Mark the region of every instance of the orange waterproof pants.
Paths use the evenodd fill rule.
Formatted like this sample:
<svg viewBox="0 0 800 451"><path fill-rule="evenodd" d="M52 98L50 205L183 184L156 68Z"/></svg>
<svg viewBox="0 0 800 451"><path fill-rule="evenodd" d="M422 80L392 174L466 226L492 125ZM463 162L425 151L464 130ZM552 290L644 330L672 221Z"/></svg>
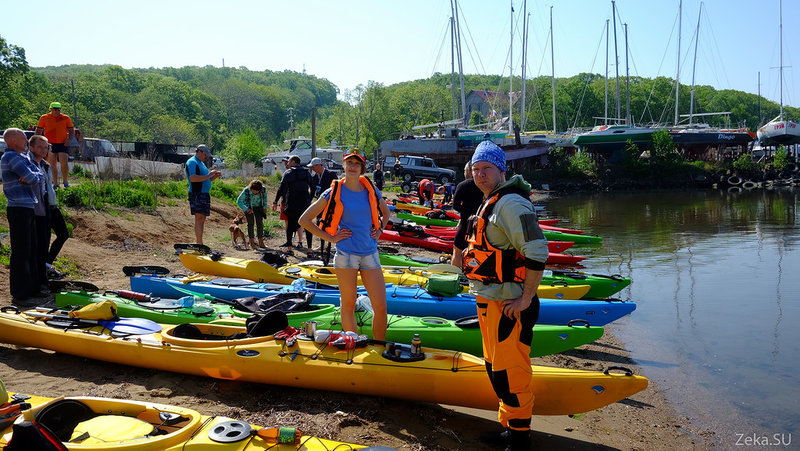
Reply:
<svg viewBox="0 0 800 451"><path fill-rule="evenodd" d="M489 300L478 296L476 300L479 320L483 343L483 351L488 375L499 401L498 419L503 426L515 430L529 430L534 402L531 384L532 376L530 357L530 349L534 325L539 315L539 297L534 297L530 307L523 311L519 320L503 316L503 302Z"/></svg>

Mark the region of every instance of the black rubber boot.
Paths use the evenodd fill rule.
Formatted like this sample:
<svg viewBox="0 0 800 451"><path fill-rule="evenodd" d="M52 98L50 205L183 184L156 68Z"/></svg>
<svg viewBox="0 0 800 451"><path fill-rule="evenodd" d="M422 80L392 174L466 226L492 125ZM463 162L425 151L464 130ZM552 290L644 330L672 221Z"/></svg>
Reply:
<svg viewBox="0 0 800 451"><path fill-rule="evenodd" d="M528 429L527 431L509 430L509 437L507 446L504 451L529 451L531 446L530 439L530 432Z"/></svg>
<svg viewBox="0 0 800 451"><path fill-rule="evenodd" d="M495 445L504 445L508 444L510 437L511 433L508 429L504 429L500 431L487 431L480 433L480 440L485 443Z"/></svg>

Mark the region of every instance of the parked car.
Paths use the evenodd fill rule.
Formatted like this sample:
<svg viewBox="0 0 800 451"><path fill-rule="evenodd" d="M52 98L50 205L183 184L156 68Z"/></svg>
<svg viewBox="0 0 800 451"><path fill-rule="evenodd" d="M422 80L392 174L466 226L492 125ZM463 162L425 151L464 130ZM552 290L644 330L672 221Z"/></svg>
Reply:
<svg viewBox="0 0 800 451"><path fill-rule="evenodd" d="M84 138L80 147L75 146L70 148L70 154L80 160L89 161L94 161L95 157L99 156L112 157L118 157L120 154L111 142L105 139L91 138ZM73 140L76 143L77 145L77 141Z"/></svg>
<svg viewBox="0 0 800 451"><path fill-rule="evenodd" d="M383 163L383 169L389 171L394 171L395 164L399 162L401 166L400 175L404 182L410 182L426 178L438 181L440 184L451 183L455 178L455 171L444 168L439 168L432 158L416 156L401 156L397 157L389 156L385 156Z"/></svg>

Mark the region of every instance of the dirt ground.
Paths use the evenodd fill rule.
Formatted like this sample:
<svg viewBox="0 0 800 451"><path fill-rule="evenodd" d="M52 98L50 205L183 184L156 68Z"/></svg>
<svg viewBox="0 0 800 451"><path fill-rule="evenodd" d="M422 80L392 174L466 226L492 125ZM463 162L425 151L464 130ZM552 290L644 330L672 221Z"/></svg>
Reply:
<svg viewBox="0 0 800 451"><path fill-rule="evenodd" d="M478 441L479 432L497 428L495 412L444 406L384 398L217 380L125 366L38 350L0 344L0 378L11 391L47 396L68 396L87 395L148 400L192 408L206 414L224 415L262 425L299 427L306 434L358 444L417 450L470 450L491 449ZM168 267L172 272L187 273L171 248L175 242L194 242L193 219L186 205L179 201L177 206L162 206L152 214L123 209L117 214L87 210L68 210L76 229L60 254L75 261L82 279L93 282L103 289L128 288L128 281L120 269L125 265L154 264ZM647 390L618 403L575 417L534 417L533 446L537 449L642 449L706 449L709 445L702 437L709 432L692 430L689 419L678 417L653 382ZM639 373L622 343L607 333L600 341L563 354L535 359L537 364L595 370L601 370L610 365L624 365ZM236 212L236 208L212 200L212 213L206 224L205 243L229 256L259 258L255 251L234 250L231 246L228 227ZM0 305L9 305L8 267L0 267ZM273 250L286 240L282 229L266 241ZM306 260L307 250L295 249L291 261ZM435 255L407 246L403 251L415 255ZM6 217L0 217L0 224L7 225Z"/></svg>

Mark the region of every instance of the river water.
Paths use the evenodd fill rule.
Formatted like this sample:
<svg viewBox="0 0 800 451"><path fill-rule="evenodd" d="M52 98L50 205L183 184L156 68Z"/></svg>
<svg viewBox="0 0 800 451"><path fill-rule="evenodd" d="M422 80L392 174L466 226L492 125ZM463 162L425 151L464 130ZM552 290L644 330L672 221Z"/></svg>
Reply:
<svg viewBox="0 0 800 451"><path fill-rule="evenodd" d="M605 239L599 247L575 247L569 252L589 257L583 262L587 272L621 275L632 278L632 285L617 295L621 299L637 301L637 311L609 327L624 342L645 375L662 387L680 416L689 417L693 426L714 432L705 439L722 448L736 449L748 444L797 448L800 443L800 229L800 213L797 208L800 190L785 188L731 193L723 191L694 191L618 193L576 195L552 199L545 204L551 215L572 220L562 227L574 227Z"/></svg>

